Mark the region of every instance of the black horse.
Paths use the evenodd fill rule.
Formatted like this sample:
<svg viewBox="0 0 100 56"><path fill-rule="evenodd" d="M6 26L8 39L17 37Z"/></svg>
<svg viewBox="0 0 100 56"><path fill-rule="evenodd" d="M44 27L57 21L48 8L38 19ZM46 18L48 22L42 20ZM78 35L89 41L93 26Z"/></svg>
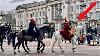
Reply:
<svg viewBox="0 0 100 56"><path fill-rule="evenodd" d="M27 35L26 32L27 34L27 30L23 30L19 32L16 34L16 36L18 41L14 47L14 51L15 51L17 46L18 46L18 50L21 44L22 44L23 49L24 47L25 52L29 53L30 49L28 48L27 43L29 41L33 41L33 36ZM38 53L42 52L40 53L42 53L45 47L45 45L42 40L43 40L42 30L41 32L41 30L43 29L36 29L35 31L37 32L34 34L35 38L37 38L38 45L37 50ZM27 49L25 49L24 43L26 45ZM16 54L16 52L13 53ZM42 48L42 49L41 50L41 48ZM20 51L21 50L19 50L19 51Z"/></svg>
<svg viewBox="0 0 100 56"><path fill-rule="evenodd" d="M4 36L3 38L4 34L0 34L0 42L1 50L4 51L3 46L3 42Z"/></svg>
<svg viewBox="0 0 100 56"><path fill-rule="evenodd" d="M5 37L5 27L4 26L0 26L0 42L1 50L4 51L2 45L3 47L3 41Z"/></svg>

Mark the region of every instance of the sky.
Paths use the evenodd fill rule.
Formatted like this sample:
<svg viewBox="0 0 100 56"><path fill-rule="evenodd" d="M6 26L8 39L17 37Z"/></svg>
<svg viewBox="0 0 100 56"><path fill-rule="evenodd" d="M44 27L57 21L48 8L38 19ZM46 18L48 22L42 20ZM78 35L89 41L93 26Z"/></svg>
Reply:
<svg viewBox="0 0 100 56"><path fill-rule="evenodd" d="M16 6L23 4L32 3L34 1L45 1L43 0L0 0L0 11L8 11L13 10L17 7Z"/></svg>

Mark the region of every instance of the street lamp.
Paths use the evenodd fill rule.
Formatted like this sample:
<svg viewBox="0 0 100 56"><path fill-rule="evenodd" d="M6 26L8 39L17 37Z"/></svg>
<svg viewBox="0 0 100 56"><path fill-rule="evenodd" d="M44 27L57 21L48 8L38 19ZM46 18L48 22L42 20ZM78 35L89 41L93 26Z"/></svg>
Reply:
<svg viewBox="0 0 100 56"><path fill-rule="evenodd" d="M0 24L2 24L3 17L6 16L1 13L0 16L1 16L0 20Z"/></svg>

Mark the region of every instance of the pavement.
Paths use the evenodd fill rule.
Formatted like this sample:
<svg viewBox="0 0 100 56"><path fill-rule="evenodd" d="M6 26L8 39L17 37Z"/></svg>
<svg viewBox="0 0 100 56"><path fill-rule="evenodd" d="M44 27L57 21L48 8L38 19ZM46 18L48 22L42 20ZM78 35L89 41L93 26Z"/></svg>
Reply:
<svg viewBox="0 0 100 56"><path fill-rule="evenodd" d="M71 49L71 45L68 41L68 44L62 43L61 42L62 49L63 47L64 52L62 53L57 44L55 45L54 50L56 52L52 53L51 50L51 39L47 38L48 39L43 40L46 46L46 47L43 53L37 53L36 49L37 45L37 42L28 42L28 45L31 51L30 50L29 54L25 53L25 52L22 47L20 48L21 52L17 52L18 50L15 51L18 53L14 54L14 53L12 45L7 45L7 42L4 42L3 47L5 51L3 53L0 49L0 56L100 56L100 45L96 46L82 45L78 45L77 49L74 51L77 51L73 53Z"/></svg>

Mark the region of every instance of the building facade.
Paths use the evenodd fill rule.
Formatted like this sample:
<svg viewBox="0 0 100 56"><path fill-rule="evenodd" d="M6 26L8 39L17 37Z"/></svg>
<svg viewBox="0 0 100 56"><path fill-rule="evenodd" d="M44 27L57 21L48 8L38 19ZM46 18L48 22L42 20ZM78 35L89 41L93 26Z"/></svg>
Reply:
<svg viewBox="0 0 100 56"><path fill-rule="evenodd" d="M39 2L28 3L30 4L25 4L17 6L16 11L16 23L17 29L21 27L24 27L22 28L26 29L28 28L29 20L30 17L34 17L37 21L38 26L39 25L43 25L45 23L55 23L57 28L61 28L61 20L66 18L70 21L79 22L79 24L84 24L88 21L93 19L96 20L100 20L100 0L95 0L97 1L97 5L87 14L87 20L81 21L83 22L78 21L77 17L79 14L81 12L87 8L91 3L92 2L94 2L94 0L47 0ZM82 5L83 7L80 6Z"/></svg>
<svg viewBox="0 0 100 56"><path fill-rule="evenodd" d="M16 26L16 22L15 15L15 10L10 10L12 11L5 11L0 13L0 25L9 24L10 24L12 28Z"/></svg>
<svg viewBox="0 0 100 56"><path fill-rule="evenodd" d="M32 17L36 19L37 20L37 24L40 25L44 24L45 23L54 23L56 18L57 19L60 17L62 19L66 17L68 18L68 12L66 12L70 10L68 10L69 5L69 1L65 0L46 0L48 1L35 2L27 4L25 4L17 6L16 11L16 25L18 30L21 26L25 29L27 29L28 28L29 18ZM68 6L66 6L67 4Z"/></svg>
<svg viewBox="0 0 100 56"><path fill-rule="evenodd" d="M100 20L100 0L73 0L71 1L70 8L71 8L71 14L70 15L71 17L70 17L72 21L78 21L79 22L79 24L83 24L89 22L90 26L92 26L92 25L99 23ZM94 8L88 12L87 15L86 15L87 17L86 17L86 20L80 21L77 20L77 16L79 16L80 12L82 12L85 10L90 6L91 3L96 1L96 6L94 6ZM94 22L97 21L97 23ZM90 21L90 22L89 22Z"/></svg>

